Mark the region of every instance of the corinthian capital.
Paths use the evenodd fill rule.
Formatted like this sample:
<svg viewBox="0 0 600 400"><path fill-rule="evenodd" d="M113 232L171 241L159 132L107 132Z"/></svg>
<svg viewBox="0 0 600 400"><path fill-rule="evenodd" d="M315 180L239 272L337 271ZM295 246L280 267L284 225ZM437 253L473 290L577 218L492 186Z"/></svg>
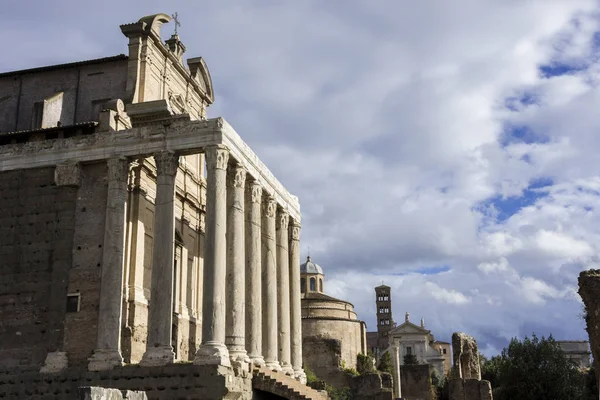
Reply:
<svg viewBox="0 0 600 400"><path fill-rule="evenodd" d="M229 156L229 151L227 147L223 145L213 145L205 147L205 151L207 166L208 169L217 169L226 170L228 162Z"/></svg>
<svg viewBox="0 0 600 400"><path fill-rule="evenodd" d="M172 152L164 151L159 153L154 154L154 158L156 163L157 175L176 175L179 164L179 156Z"/></svg>
<svg viewBox="0 0 600 400"><path fill-rule="evenodd" d="M290 239L294 241L299 241L300 239L300 231L301 227L300 224L293 219L290 219L290 227L291 225L290 234Z"/></svg>
<svg viewBox="0 0 600 400"><path fill-rule="evenodd" d="M237 165L230 169L230 177L229 182L231 187L236 188L244 188L245 184L246 177L247 171L242 165Z"/></svg>
<svg viewBox="0 0 600 400"><path fill-rule="evenodd" d="M78 163L64 163L56 165L55 170L54 179L55 177L55 184L58 186L80 186L80 167Z"/></svg>
<svg viewBox="0 0 600 400"><path fill-rule="evenodd" d="M288 212L284 210L280 210L278 214L277 229L287 230L288 228L289 216Z"/></svg>
<svg viewBox="0 0 600 400"><path fill-rule="evenodd" d="M248 185L248 189L250 193L250 199L252 203L260 203L262 199L262 187L256 180L252 180Z"/></svg>
<svg viewBox="0 0 600 400"><path fill-rule="evenodd" d="M276 200L272 197L268 196L265 200L263 204L263 213L266 217L270 218L274 218L276 213L277 205Z"/></svg>

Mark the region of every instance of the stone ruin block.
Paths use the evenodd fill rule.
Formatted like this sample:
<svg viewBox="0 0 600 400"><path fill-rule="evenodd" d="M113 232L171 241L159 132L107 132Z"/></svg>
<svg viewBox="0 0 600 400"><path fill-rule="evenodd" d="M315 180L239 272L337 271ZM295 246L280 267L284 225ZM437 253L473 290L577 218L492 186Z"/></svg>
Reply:
<svg viewBox="0 0 600 400"><path fill-rule="evenodd" d="M148 400L147 395L141 391L133 391L127 390L123 391L116 389L97 387L80 387L78 390L78 399L81 400Z"/></svg>
<svg viewBox="0 0 600 400"><path fill-rule="evenodd" d="M586 314L585 312L586 329L589 339L597 381L600 382L600 303L600 270L591 269L580 273L578 280L579 288L578 292L584 302Z"/></svg>
<svg viewBox="0 0 600 400"><path fill-rule="evenodd" d="M456 378L481 380L481 373L480 368L478 347L474 338L464 333L456 332L452 336L452 342L454 358L453 369L453 377Z"/></svg>
<svg viewBox="0 0 600 400"><path fill-rule="evenodd" d="M454 356L451 380L449 382L449 400L493 400L490 381L481 380L481 370L480 368L478 346L474 338L463 333L455 332L452 337L452 343Z"/></svg>

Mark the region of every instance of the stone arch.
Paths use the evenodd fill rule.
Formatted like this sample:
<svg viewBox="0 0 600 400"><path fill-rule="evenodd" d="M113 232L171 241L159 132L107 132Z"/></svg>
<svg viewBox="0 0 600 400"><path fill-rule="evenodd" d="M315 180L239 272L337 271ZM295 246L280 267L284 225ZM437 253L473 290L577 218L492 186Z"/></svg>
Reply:
<svg viewBox="0 0 600 400"><path fill-rule="evenodd" d="M319 280L319 292L321 292L322 294L323 290L323 280L321 277Z"/></svg>
<svg viewBox="0 0 600 400"><path fill-rule="evenodd" d="M316 279L315 277L311 277L310 280L310 291L316 291Z"/></svg>
<svg viewBox="0 0 600 400"><path fill-rule="evenodd" d="M305 278L301 278L301 293L306 293L306 280Z"/></svg>

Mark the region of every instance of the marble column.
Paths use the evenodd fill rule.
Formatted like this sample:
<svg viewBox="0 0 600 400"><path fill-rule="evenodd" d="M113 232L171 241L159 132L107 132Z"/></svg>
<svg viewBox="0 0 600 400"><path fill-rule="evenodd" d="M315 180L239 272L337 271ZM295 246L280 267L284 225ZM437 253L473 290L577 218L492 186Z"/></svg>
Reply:
<svg viewBox="0 0 600 400"><path fill-rule="evenodd" d="M280 209L277 216L277 229L276 233L277 251L277 294L278 328L278 357L283 372L289 375L293 375L294 373L291 363L290 319L290 292L288 244L289 236L288 230L289 216L286 211Z"/></svg>
<svg viewBox="0 0 600 400"><path fill-rule="evenodd" d="M151 294L149 305L147 348L139 365L150 366L164 365L174 361L174 353L172 347L172 319L174 252L174 199L175 181L179 163L179 155L165 151L154 155L157 173L153 246L152 261Z"/></svg>
<svg viewBox="0 0 600 400"><path fill-rule="evenodd" d="M393 375L394 386L395 398L402 398L401 391L401 368L399 356L399 349L395 342L392 346L393 355L394 377Z"/></svg>
<svg viewBox="0 0 600 400"><path fill-rule="evenodd" d="M226 343L232 363L239 362L246 363L250 361L247 355L245 344L245 293L246 289L245 268L245 228L244 224L245 196L244 190L247 171L244 167L237 165L229 170L227 195L228 199L227 232L227 301L226 324Z"/></svg>
<svg viewBox="0 0 600 400"><path fill-rule="evenodd" d="M265 364L262 352L262 316L261 257L261 212L262 188L257 181L251 181L247 187L247 203L248 205L246 225L246 340L246 348L251 361L253 364L261 366Z"/></svg>
<svg viewBox="0 0 600 400"><path fill-rule="evenodd" d="M111 369L116 366L122 365L123 361L120 348L123 286L124 261L125 223L125 212L127 192L128 163L126 159L116 158L107 160L108 170L108 186L102 259L99 311L97 330L97 345L88 365L89 371L97 371Z"/></svg>
<svg viewBox="0 0 600 400"><path fill-rule="evenodd" d="M275 220L277 205L276 201L271 197L267 197L263 204L262 227L262 312L263 354L266 366L270 369L280 371L281 367L278 361L277 339L278 331L277 306L277 279L276 256L277 252L276 247L276 222Z"/></svg>
<svg viewBox="0 0 600 400"><path fill-rule="evenodd" d="M300 224L292 219L290 223L289 260L290 294L290 299L291 357L291 362L295 378L304 383L306 382L306 376L302 368L302 347L301 306L300 269L300 250L299 246L300 232Z"/></svg>
<svg viewBox="0 0 600 400"><path fill-rule="evenodd" d="M226 326L226 292L226 256L227 194L226 179L229 151L225 145L214 145L205 147L207 170L207 209L206 213L204 277L203 282L202 343L197 351L194 363L202 365L217 365L230 366L229 352L225 344Z"/></svg>

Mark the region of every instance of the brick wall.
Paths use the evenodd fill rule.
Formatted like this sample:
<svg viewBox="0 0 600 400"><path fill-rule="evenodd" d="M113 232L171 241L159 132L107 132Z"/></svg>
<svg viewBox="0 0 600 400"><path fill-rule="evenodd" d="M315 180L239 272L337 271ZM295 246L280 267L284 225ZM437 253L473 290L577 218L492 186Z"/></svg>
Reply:
<svg viewBox="0 0 600 400"><path fill-rule="evenodd" d="M0 173L0 294L0 344L0 372L16 368L35 369L40 367L48 351L54 351L61 346L63 338L63 324L66 307L66 296L68 273L71 264L72 234L75 222L74 213L76 201L77 189L72 187L56 187L54 183L54 167Z"/></svg>

